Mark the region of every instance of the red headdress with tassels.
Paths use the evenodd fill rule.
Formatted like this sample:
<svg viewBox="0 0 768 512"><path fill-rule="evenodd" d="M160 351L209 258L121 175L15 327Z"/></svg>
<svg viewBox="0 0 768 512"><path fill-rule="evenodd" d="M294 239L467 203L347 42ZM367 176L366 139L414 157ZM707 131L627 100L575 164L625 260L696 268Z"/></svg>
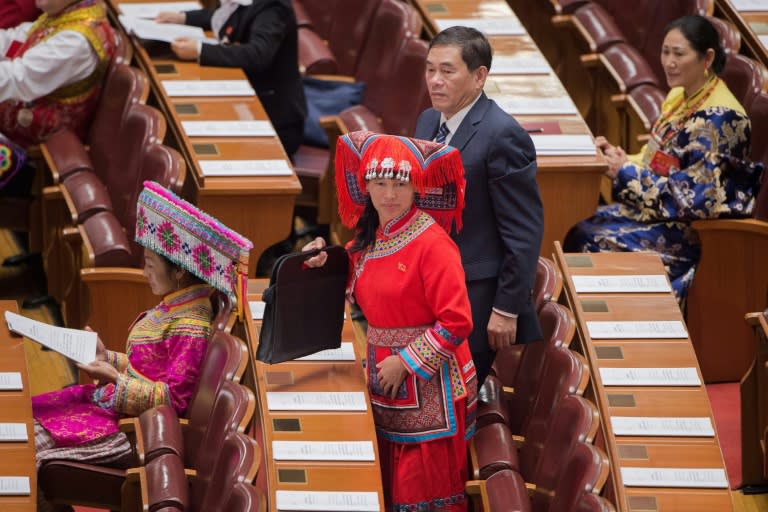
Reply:
<svg viewBox="0 0 768 512"><path fill-rule="evenodd" d="M367 198L366 181L373 179L388 178L411 182L416 192L415 205L430 215L449 233L453 224L456 231L461 229L464 204L465 184L464 171L459 151L445 144L399 136L378 134L366 131L355 131L340 137L337 144L335 164L335 175L340 218L347 227L354 228L364 210Z"/></svg>

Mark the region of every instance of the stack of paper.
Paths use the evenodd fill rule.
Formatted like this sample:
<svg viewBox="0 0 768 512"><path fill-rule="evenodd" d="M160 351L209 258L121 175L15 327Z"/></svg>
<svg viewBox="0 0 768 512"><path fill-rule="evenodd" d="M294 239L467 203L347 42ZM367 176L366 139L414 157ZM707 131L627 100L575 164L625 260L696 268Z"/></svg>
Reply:
<svg viewBox="0 0 768 512"><path fill-rule="evenodd" d="M730 0L736 10L742 12L757 12L768 11L768 0Z"/></svg>
<svg viewBox="0 0 768 512"><path fill-rule="evenodd" d="M266 303L262 301L250 301L249 305L253 321L254 320L263 320Z"/></svg>
<svg viewBox="0 0 768 512"><path fill-rule="evenodd" d="M553 98L537 97L516 97L501 95L492 95L492 98L504 111L513 115L557 115L578 114L578 109L569 96L565 96Z"/></svg>
<svg viewBox="0 0 768 512"><path fill-rule="evenodd" d="M367 411L367 405L364 392L266 392L268 409L274 411L282 410L297 411Z"/></svg>
<svg viewBox="0 0 768 512"><path fill-rule="evenodd" d="M176 2L160 2L134 3L120 2L119 9L123 15L133 18L137 18L154 19L160 12L182 12L192 10L197 10L202 8L200 3L193 1L180 1Z"/></svg>
<svg viewBox="0 0 768 512"><path fill-rule="evenodd" d="M604 386L700 386L701 384L696 368L691 367L675 368L599 368L600 377Z"/></svg>
<svg viewBox="0 0 768 512"><path fill-rule="evenodd" d="M23 390L22 378L20 372L0 372L0 390L11 391L18 391Z"/></svg>
<svg viewBox="0 0 768 512"><path fill-rule="evenodd" d="M596 154L596 147L591 135L564 135L531 135L538 156L545 156L574 155L583 155L590 156Z"/></svg>
<svg viewBox="0 0 768 512"><path fill-rule="evenodd" d="M684 324L680 321L587 321L586 323L589 334L592 339L679 339L688 337Z"/></svg>
<svg viewBox="0 0 768 512"><path fill-rule="evenodd" d="M247 80L162 80L162 84L166 92L169 97L224 97L233 96L242 97L255 96L255 92Z"/></svg>
<svg viewBox="0 0 768 512"><path fill-rule="evenodd" d="M502 18L494 18L434 19L439 31L454 26L465 26L477 29L487 35L525 35L526 31L520 22L516 17L506 17Z"/></svg>
<svg viewBox="0 0 768 512"><path fill-rule="evenodd" d="M181 124L188 137L202 137L206 136L215 137L260 136L276 136L276 132L269 121L182 121Z"/></svg>
<svg viewBox="0 0 768 512"><path fill-rule="evenodd" d="M534 57L517 57L511 56L497 57L493 59L490 75L503 74L521 74L525 75L532 74L548 74L552 71L547 60L541 55Z"/></svg>
<svg viewBox="0 0 768 512"><path fill-rule="evenodd" d="M666 275L583 275L579 276L571 276L577 293L605 293L670 292L671 288L667 279Z"/></svg>
<svg viewBox="0 0 768 512"><path fill-rule="evenodd" d="M215 38L212 42L201 28L185 25L166 23L158 23L151 20L121 15L119 18L121 23L127 32L132 33L141 39L171 42L178 38L186 38L204 41L210 43L216 43Z"/></svg>
<svg viewBox="0 0 768 512"><path fill-rule="evenodd" d="M724 469L676 468L621 468L622 482L627 486L650 487L700 488L728 488L728 482Z"/></svg>
<svg viewBox="0 0 768 512"><path fill-rule="evenodd" d="M29 477L23 476L0 476L0 496L26 496L30 494L30 484Z"/></svg>
<svg viewBox="0 0 768 512"><path fill-rule="evenodd" d="M212 177L219 176L288 176L292 175L292 170L289 163L284 160L200 160L199 163L203 175Z"/></svg>
<svg viewBox="0 0 768 512"><path fill-rule="evenodd" d="M313 354L296 359L298 361L355 361L355 356L352 342L342 342L340 347L336 349L329 349L320 351Z"/></svg>
<svg viewBox="0 0 768 512"><path fill-rule="evenodd" d="M312 461L375 461L375 456L372 441L354 441L332 442L308 441L281 441L273 440L272 445L272 456L273 460Z"/></svg>
<svg viewBox="0 0 768 512"><path fill-rule="evenodd" d="M0 442L24 442L28 441L27 426L25 423L0 423Z"/></svg>

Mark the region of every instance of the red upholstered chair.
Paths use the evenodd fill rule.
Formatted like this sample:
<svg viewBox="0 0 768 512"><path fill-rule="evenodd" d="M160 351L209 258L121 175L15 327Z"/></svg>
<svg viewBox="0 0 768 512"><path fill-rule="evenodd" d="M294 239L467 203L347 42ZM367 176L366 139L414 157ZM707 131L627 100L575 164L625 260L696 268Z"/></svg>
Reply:
<svg viewBox="0 0 768 512"><path fill-rule="evenodd" d="M615 512L615 508L613 504L605 498L592 493L587 493L582 496L573 512Z"/></svg>
<svg viewBox="0 0 768 512"><path fill-rule="evenodd" d="M730 54L727 59L725 67L720 76L734 95L748 112L752 103L759 94L764 90L768 73L763 65L752 59L739 54Z"/></svg>
<svg viewBox="0 0 768 512"><path fill-rule="evenodd" d="M532 510L527 488L522 478L517 472L507 469L495 473L486 480L474 480L467 482L466 491L473 501L473 510L477 510L497 512L528 512Z"/></svg>
<svg viewBox="0 0 768 512"><path fill-rule="evenodd" d="M298 47L299 69L301 73L308 75L318 74L325 75L334 75L338 73L338 65L335 57L325 42L311 27L301 26L298 29Z"/></svg>
<svg viewBox="0 0 768 512"><path fill-rule="evenodd" d="M186 467L197 467L200 447L208 434L207 431L216 410L219 391L227 381L238 382L243 374L247 365L248 357L246 344L235 336L222 331L215 331L206 352L203 364L194 393L190 401L186 416L188 421L182 424L172 408L164 406L154 408L131 420L132 429L136 431L136 442L137 460L142 464L164 453L174 453L181 458ZM253 411L244 410L235 415L231 415L232 421L237 423L239 428L244 426L243 419L251 416ZM217 406L223 407L231 404L231 402L223 402Z"/></svg>
<svg viewBox="0 0 768 512"><path fill-rule="evenodd" d="M591 52L601 52L614 44L625 41L625 36L608 11L598 3L594 2L587 2L572 11L572 20L577 30Z"/></svg>
<svg viewBox="0 0 768 512"><path fill-rule="evenodd" d="M267 512L266 498L252 485L243 482L239 482L234 485L233 489L224 509L224 512Z"/></svg>

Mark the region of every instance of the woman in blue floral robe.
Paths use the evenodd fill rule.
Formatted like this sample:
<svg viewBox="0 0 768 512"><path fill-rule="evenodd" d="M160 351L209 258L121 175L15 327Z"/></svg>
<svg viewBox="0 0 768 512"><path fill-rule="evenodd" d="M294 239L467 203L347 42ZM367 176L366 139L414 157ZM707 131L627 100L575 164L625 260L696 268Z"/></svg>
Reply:
<svg viewBox="0 0 768 512"><path fill-rule="evenodd" d="M728 217L746 217L752 213L761 169L748 162L750 146L750 123L744 109L725 84L716 75L724 65L725 59L715 30L705 18L690 16L673 22L667 29L662 52L662 61L671 90L662 106L662 113L653 128L650 140L637 155L626 155L620 147L610 145L602 136L595 139L609 166L608 175L613 178L612 195L615 203L599 207L596 214L572 227L564 242L564 249L571 252L626 251L656 251L660 253L678 299L683 303L700 255L698 238L690 223L695 220Z"/></svg>

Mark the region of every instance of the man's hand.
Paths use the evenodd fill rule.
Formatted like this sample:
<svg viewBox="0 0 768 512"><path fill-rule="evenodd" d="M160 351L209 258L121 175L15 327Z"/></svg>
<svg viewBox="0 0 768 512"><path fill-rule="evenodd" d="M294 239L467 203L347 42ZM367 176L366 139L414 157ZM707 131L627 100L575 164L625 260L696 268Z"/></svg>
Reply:
<svg viewBox="0 0 768 512"><path fill-rule="evenodd" d="M154 22L161 23L185 24L186 20L186 14L182 12L161 12L154 18Z"/></svg>
<svg viewBox="0 0 768 512"><path fill-rule="evenodd" d="M115 383L120 373L115 368L105 361L100 361L96 360L86 365L77 362L77 366L84 371L93 379L97 380L101 383Z"/></svg>
<svg viewBox="0 0 768 512"><path fill-rule="evenodd" d="M517 318L504 316L492 310L487 329L489 346L492 350L497 351L514 344L516 340L517 322Z"/></svg>
<svg viewBox="0 0 768 512"><path fill-rule="evenodd" d="M171 49L178 58L182 60L195 60L199 58L198 45L198 41L190 38L176 38L171 44Z"/></svg>
<svg viewBox="0 0 768 512"><path fill-rule="evenodd" d="M409 372L400 358L396 355L390 355L375 366L378 370L378 377L379 383L386 394L388 394L391 398L395 398L399 389Z"/></svg>
<svg viewBox="0 0 768 512"><path fill-rule="evenodd" d="M316 255L308 259L304 262L305 266L313 268L322 267L326 263L328 255L324 250ZM314 250L322 249L326 247L326 241L321 237L317 237L313 240L302 247L302 252L308 252Z"/></svg>

